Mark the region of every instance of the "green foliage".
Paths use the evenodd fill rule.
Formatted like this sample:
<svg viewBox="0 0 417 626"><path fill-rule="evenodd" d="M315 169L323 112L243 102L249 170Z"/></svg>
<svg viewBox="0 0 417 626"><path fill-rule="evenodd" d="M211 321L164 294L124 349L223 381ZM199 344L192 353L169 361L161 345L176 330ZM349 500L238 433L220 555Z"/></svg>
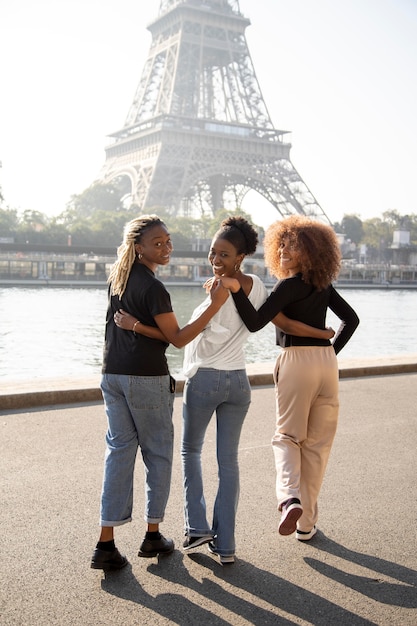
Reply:
<svg viewBox="0 0 417 626"><path fill-rule="evenodd" d="M70 237L72 245L110 247L116 249L122 240L124 225L142 212L136 204L129 204L129 186L124 179L118 179L107 184L100 182L94 183L80 194L72 196L66 208L60 215L51 218L38 211L26 210L19 216L17 209L3 208L0 188L0 237L11 237L17 242L24 242L67 245ZM357 247L365 243L367 247L367 259L382 258L382 250L389 248L393 240L394 230L403 229L410 230L411 245L417 245L417 214L400 215L397 210L389 210L382 214L382 218L374 218L362 221L357 214L345 214L340 223L333 224L336 232L342 233ZM257 230L261 240L264 233L263 228L254 224L251 215L238 208L231 212L224 209L218 211L215 216L202 215L200 218L177 216L171 210L164 207L156 206L146 212L156 214L164 220L169 228L175 249L180 250L190 250L199 240L210 241L224 219L232 215L238 215L246 218Z"/></svg>
<svg viewBox="0 0 417 626"><path fill-rule="evenodd" d="M417 245L417 214L411 214L401 215L395 210L392 210L382 213L384 221L392 226L392 230L405 230L410 231L410 243L413 245Z"/></svg>
<svg viewBox="0 0 417 626"><path fill-rule="evenodd" d="M358 244L362 241L363 233L363 223L357 215L353 214L347 215L345 214L340 225L341 232L345 234L347 239L356 244Z"/></svg>
<svg viewBox="0 0 417 626"><path fill-rule="evenodd" d="M375 261L379 261L383 260L381 252L391 245L393 238L393 232L394 230L393 225L378 218L372 218L363 222L363 235L361 243L367 245L367 252L368 260Z"/></svg>
<svg viewBox="0 0 417 626"><path fill-rule="evenodd" d="M16 233L19 227L19 220L17 210L13 209L0 209L0 236L7 237L13 237Z"/></svg>
<svg viewBox="0 0 417 626"><path fill-rule="evenodd" d="M96 182L79 195L73 195L70 200L67 206L67 210L70 214L74 214L81 218L93 218L97 212L103 211L109 213L122 211L123 207L121 199L121 193L116 183L105 184L100 182Z"/></svg>
<svg viewBox="0 0 417 626"><path fill-rule="evenodd" d="M410 215L412 216L408 216L409 220L410 230L410 241L412 245L417 245L417 215Z"/></svg>
<svg viewBox="0 0 417 626"><path fill-rule="evenodd" d="M238 208L233 211L227 211L226 209L222 209L216 212L216 215L212 218L210 218L208 234L211 239L220 227L222 221L232 216L240 216L244 218L256 228L259 229L259 227L253 223L251 215Z"/></svg>

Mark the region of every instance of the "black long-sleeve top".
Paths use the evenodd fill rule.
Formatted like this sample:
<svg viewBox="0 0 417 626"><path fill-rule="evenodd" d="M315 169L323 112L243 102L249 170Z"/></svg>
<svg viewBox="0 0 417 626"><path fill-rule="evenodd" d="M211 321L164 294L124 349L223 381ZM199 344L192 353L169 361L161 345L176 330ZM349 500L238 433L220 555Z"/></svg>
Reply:
<svg viewBox="0 0 417 626"><path fill-rule="evenodd" d="M349 340L359 324L359 319L356 313L352 308L331 285L322 291L318 291L314 286L306 284L302 279L301 274L296 274L295 276L278 282L264 304L257 311L253 306L245 294L242 288L232 296L242 320L250 331L254 332L262 328L276 316L279 312L283 312L286 316L317 328L324 329L327 309L331 309L341 320L341 324L333 341L334 349L337 355ZM307 345L316 346L324 346L331 345L330 340L296 336L287 334L277 328L276 332L277 344L283 347Z"/></svg>

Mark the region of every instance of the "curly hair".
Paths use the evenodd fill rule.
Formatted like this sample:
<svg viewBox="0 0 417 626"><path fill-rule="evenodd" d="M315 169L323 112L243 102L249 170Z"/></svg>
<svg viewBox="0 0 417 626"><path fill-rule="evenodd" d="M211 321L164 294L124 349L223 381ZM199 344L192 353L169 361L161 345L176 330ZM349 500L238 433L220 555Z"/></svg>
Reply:
<svg viewBox="0 0 417 626"><path fill-rule="evenodd" d="M111 269L108 280L111 286L111 295L117 295L121 298L125 290L131 269L136 259L136 255L135 244L139 243L145 231L156 226L165 225L163 221L156 215L143 215L132 220L125 225L124 232L123 241L117 250L117 259Z"/></svg>
<svg viewBox="0 0 417 626"><path fill-rule="evenodd" d="M251 255L255 253L258 242L258 234L254 228L245 218L238 216L232 216L222 221L219 229L214 236L214 238L221 238L230 242L236 249L238 254Z"/></svg>
<svg viewBox="0 0 417 626"><path fill-rule="evenodd" d="M322 290L337 278L341 263L341 255L339 242L333 229L329 226L304 216L294 215L280 221L274 222L267 230L264 241L264 248L265 264L276 278L281 279L287 277L286 271L281 268L280 259L280 246L283 239L288 239L291 245L296 247L300 256L301 272L304 281L315 286L318 290Z"/></svg>

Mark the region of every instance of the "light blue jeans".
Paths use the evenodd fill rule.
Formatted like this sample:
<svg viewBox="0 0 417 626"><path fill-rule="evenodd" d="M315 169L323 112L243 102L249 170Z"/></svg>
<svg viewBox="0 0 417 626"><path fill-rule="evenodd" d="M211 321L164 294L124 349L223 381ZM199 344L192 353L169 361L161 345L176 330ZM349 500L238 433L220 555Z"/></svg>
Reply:
<svg viewBox="0 0 417 626"><path fill-rule="evenodd" d="M239 481L238 448L242 426L250 404L251 390L245 370L226 371L200 367L196 374L186 382L184 390L183 410L182 457L184 493L185 503L185 533L192 536L213 535L216 548L219 554L226 556L235 553L235 524L239 495ZM201 454L207 428L214 412L216 413L217 434L216 441L219 483L215 500L212 526L207 522L206 505L203 489Z"/></svg>
<svg viewBox="0 0 417 626"><path fill-rule="evenodd" d="M103 486L101 499L100 526L118 526L132 520L134 468L138 447L140 448L145 469L145 509L144 518L147 523L157 524L163 520L170 489L173 452L173 425L172 420L174 393L170 387L170 376L151 376L147 377L110 374L103 374L101 382L101 386L108 423L106 438L107 448L105 457Z"/></svg>

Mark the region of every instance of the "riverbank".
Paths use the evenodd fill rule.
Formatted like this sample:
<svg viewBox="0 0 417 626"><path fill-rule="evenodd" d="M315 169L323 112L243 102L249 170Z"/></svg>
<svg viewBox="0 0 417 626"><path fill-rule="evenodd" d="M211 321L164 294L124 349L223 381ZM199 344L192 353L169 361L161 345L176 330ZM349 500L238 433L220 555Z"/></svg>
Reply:
<svg viewBox="0 0 417 626"><path fill-rule="evenodd" d="M9 381L0 384L0 410L12 410L33 407L101 401L101 392L99 387L100 375L78 378L41 379L18 381ZM417 353L404 356L391 356L362 359L339 359L339 379L393 375L417 372ZM248 376L252 387L273 385L273 374L274 362L267 362L263 363L255 363L247 365ZM177 378L177 393L182 393L184 384L184 378Z"/></svg>

